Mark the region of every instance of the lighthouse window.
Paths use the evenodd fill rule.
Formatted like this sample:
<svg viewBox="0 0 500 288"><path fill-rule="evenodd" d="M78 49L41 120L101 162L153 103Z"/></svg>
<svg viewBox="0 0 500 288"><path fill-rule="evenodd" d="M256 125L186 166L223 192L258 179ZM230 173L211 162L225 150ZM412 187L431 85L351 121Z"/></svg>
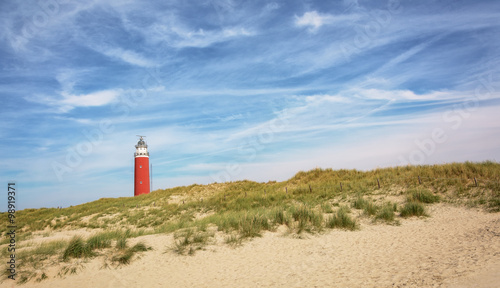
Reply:
<svg viewBox="0 0 500 288"><path fill-rule="evenodd" d="M139 168L142 168L142 165L140 165Z"/></svg>
<svg viewBox="0 0 500 288"><path fill-rule="evenodd" d="M140 184L142 184L142 181L140 181Z"/></svg>

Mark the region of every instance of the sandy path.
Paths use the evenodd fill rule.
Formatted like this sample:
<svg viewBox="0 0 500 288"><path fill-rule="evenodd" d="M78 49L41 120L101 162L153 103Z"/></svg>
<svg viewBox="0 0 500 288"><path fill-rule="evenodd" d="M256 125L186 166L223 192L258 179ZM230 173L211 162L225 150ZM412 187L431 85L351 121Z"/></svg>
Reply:
<svg viewBox="0 0 500 288"><path fill-rule="evenodd" d="M102 261L94 258L80 274L61 279L52 278L41 283L30 283L21 287L195 287L498 287L500 270L500 213L491 214L469 209L452 207L441 204L430 206L431 217L424 220L420 219L401 220L402 226L374 225L363 225L360 231L351 232L334 230L323 235L310 236L306 239L295 239L281 236L277 233L269 233L234 249L226 245L211 246L193 256L178 256L166 251L166 247L172 243L172 235L153 235L141 237L148 245L152 245L155 250L143 254L142 258L133 260L131 265L115 269L101 269ZM0 287L12 287L4 282Z"/></svg>

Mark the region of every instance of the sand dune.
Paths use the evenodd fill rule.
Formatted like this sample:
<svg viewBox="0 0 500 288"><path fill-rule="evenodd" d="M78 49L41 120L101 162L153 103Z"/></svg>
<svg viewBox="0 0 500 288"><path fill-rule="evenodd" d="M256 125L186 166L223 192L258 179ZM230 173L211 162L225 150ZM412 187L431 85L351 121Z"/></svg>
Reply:
<svg viewBox="0 0 500 288"><path fill-rule="evenodd" d="M221 244L212 245L192 256L179 256L167 250L173 241L172 235L151 235L138 238L155 249L144 253L139 259L134 259L131 265L105 269L101 268L104 260L96 258L85 264L85 268L77 274L65 278L53 277L40 283L27 283L25 287L215 287L499 287L500 279L500 213L487 213L474 209L460 208L442 204L429 206L431 218L402 220L400 227L381 224L362 223L361 230L352 232L335 230L319 235L305 235L306 240L283 235L279 232L267 233L236 248ZM12 287L12 282L1 283L0 287Z"/></svg>

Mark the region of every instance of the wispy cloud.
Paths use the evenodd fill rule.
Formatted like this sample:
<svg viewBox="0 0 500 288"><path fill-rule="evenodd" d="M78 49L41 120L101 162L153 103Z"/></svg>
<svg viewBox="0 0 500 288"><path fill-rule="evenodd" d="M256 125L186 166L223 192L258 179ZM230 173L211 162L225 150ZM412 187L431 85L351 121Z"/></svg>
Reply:
<svg viewBox="0 0 500 288"><path fill-rule="evenodd" d="M337 15L325 14L321 14L316 11L305 12L302 16L295 16L295 25L299 27L308 27L310 32L315 32L321 27L325 25L329 25L342 23L342 25L346 25L346 22L351 22L351 23L355 20L359 18L359 16L354 14L345 14Z"/></svg>
<svg viewBox="0 0 500 288"><path fill-rule="evenodd" d="M141 67L153 67L158 66L158 64L148 59L140 54L136 52L118 47L106 47L98 45L94 45L93 48L97 51L105 55L114 59L120 60L124 62L129 64L134 65Z"/></svg>
<svg viewBox="0 0 500 288"><path fill-rule="evenodd" d="M66 113L77 107L97 107L107 105L115 101L120 94L121 90L104 90L91 93L77 95L62 91L59 96L35 95L31 97L24 98L29 101L42 104L51 107L57 108L57 111L61 113Z"/></svg>
<svg viewBox="0 0 500 288"><path fill-rule="evenodd" d="M200 28L196 30L191 30L180 25L165 25L157 25L153 27L154 32L151 36L158 39L167 45L175 48L194 47L203 48L212 45L212 44L226 41L240 37L247 37L255 35L256 33L243 27L227 27L220 29L212 30L208 30Z"/></svg>
<svg viewBox="0 0 500 288"><path fill-rule="evenodd" d="M116 99L119 94L119 91L113 90L106 90L104 91L100 91L93 93L81 95L73 95L65 93L62 94L64 98L60 103L63 105L67 105L73 107L87 107L108 105L109 104Z"/></svg>

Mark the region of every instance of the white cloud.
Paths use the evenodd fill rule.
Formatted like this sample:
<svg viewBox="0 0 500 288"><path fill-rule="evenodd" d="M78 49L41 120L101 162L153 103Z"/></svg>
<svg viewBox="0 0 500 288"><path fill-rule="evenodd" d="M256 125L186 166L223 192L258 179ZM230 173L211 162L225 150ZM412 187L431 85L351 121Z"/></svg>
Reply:
<svg viewBox="0 0 500 288"><path fill-rule="evenodd" d="M64 91L59 94L63 97L53 97L45 95L34 95L30 97L25 97L25 100L46 105L56 109L53 113L65 113L70 111L76 107L94 107L107 105L113 102L121 94L121 90L104 90L91 93L87 94L76 95L68 93Z"/></svg>
<svg viewBox="0 0 500 288"><path fill-rule="evenodd" d="M375 120L370 116L385 111L390 115L393 104L411 101L417 103L421 101L438 100L443 101L464 99L471 95L466 93L443 91L433 91L423 94L416 94L410 90L356 89L344 90L332 95L322 94L303 96L294 96L295 103L286 108L279 113L275 117L250 126L244 127L228 136L226 141L240 140L251 137L258 137L260 133L267 133L270 129L277 135L291 133L319 133L349 128L396 125L407 123L408 119L391 118L386 117ZM281 129L272 129L278 123Z"/></svg>
<svg viewBox="0 0 500 288"><path fill-rule="evenodd" d="M334 103L344 103L349 102L351 101L347 98L342 96L336 95L328 95L323 94L319 95L316 95L306 96L306 102L311 103L321 103L325 102L330 103L336 102Z"/></svg>
<svg viewBox="0 0 500 288"><path fill-rule="evenodd" d="M97 91L90 93L77 95L71 92L78 81L78 79L91 72L90 70L82 69L78 71L73 69L62 69L57 73L56 78L62 89L58 96L34 95L30 97L26 97L25 99L32 102L39 103L58 108L58 110L54 112L64 113L69 111L76 107L92 107L103 106L115 101L122 92L122 89L114 89ZM69 119L81 123L88 122L88 119Z"/></svg>
<svg viewBox="0 0 500 288"><path fill-rule="evenodd" d="M77 123L88 125L90 125L94 123L94 121L92 119L84 118L64 117L56 116L55 119L58 119L66 121L73 121Z"/></svg>
<svg viewBox="0 0 500 288"><path fill-rule="evenodd" d="M295 16L295 25L299 27L309 27L309 32L315 32L321 27L325 25L334 24L334 23L338 24L342 22L350 22L357 19L358 17L357 15L353 14L339 15L337 16L329 14L321 14L316 11L311 11L309 12L305 12L301 17Z"/></svg>
<svg viewBox="0 0 500 288"><path fill-rule="evenodd" d="M466 96L466 92L460 92L436 91L432 91L428 93L424 94L416 94L415 92L408 90L394 90L372 89L360 89L356 88L348 91L354 95L354 97L359 98L365 99L388 100L413 100L411 101L420 100L441 100L458 99L462 98Z"/></svg>
<svg viewBox="0 0 500 288"><path fill-rule="evenodd" d="M372 73L375 75L385 72L390 69L391 69L399 64L408 60L437 41L443 38L447 33L443 33L434 37L429 40L425 41L414 46L408 50L392 59L385 64L374 72Z"/></svg>
<svg viewBox="0 0 500 288"><path fill-rule="evenodd" d="M314 30L317 29L325 24L325 22L329 22L331 18L331 16L323 16L319 15L316 11L311 11L313 12L305 12L303 16L299 17L296 16L296 25L300 27L303 26L311 26Z"/></svg>
<svg viewBox="0 0 500 288"><path fill-rule="evenodd" d="M124 49L117 47L90 47L95 50L109 57L117 59L127 63L133 65L141 67L151 67L158 66L154 62L133 51Z"/></svg>
<svg viewBox="0 0 500 288"><path fill-rule="evenodd" d="M242 37L246 37L250 36L255 35L255 33L247 30L247 29L239 27L225 28L220 30L212 31L206 31L202 29L195 31L183 30L185 29L177 27L172 29L176 37L181 39L174 41L168 44L176 48L191 47L201 47L199 48L207 47L215 43L226 41L233 38Z"/></svg>
<svg viewBox="0 0 500 288"><path fill-rule="evenodd" d="M248 31L244 28L227 28L222 31L222 35L225 37L230 37L247 36L252 36L254 33Z"/></svg>
<svg viewBox="0 0 500 288"><path fill-rule="evenodd" d="M105 91L100 91L88 94L80 95L70 95L63 92L64 99L60 102L64 105L68 105L74 107L82 107L101 106L106 105L110 103L116 99L119 94L119 92L115 90L103 90Z"/></svg>

